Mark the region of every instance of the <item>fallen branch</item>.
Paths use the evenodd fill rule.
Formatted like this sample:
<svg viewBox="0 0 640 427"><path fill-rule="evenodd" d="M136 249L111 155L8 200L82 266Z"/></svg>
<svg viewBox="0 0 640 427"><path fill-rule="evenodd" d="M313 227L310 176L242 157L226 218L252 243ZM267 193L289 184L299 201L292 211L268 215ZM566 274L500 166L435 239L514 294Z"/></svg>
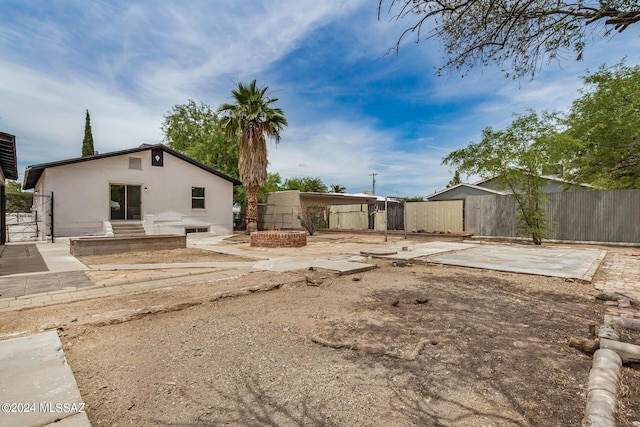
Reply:
<svg viewBox="0 0 640 427"><path fill-rule="evenodd" d="M390 352L383 348L362 344L330 341L316 335L312 335L309 339L313 342L328 347L336 349L348 349L372 354L381 355L407 361L414 361L429 341L427 340L423 340L418 343L412 352L407 355Z"/></svg>
<svg viewBox="0 0 640 427"><path fill-rule="evenodd" d="M625 295L620 293L614 292L604 292L599 294L595 297L597 300L608 301L612 301L629 300L632 305L636 306L640 306L640 301L636 300Z"/></svg>
<svg viewBox="0 0 640 427"><path fill-rule="evenodd" d="M580 338L570 337L568 343L569 346L577 349L582 352L590 355L600 348L600 341L598 338L594 339Z"/></svg>

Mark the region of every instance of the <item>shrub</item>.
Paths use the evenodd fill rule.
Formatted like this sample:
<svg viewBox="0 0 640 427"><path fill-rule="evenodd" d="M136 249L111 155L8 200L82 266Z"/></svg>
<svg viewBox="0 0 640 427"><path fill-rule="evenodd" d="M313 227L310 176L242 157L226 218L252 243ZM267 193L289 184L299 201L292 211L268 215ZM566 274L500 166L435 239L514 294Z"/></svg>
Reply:
<svg viewBox="0 0 640 427"><path fill-rule="evenodd" d="M311 204L302 211L298 216L302 226L308 231L309 235L313 235L317 231L322 230L327 228L327 222L325 218L325 210L323 207L316 204Z"/></svg>

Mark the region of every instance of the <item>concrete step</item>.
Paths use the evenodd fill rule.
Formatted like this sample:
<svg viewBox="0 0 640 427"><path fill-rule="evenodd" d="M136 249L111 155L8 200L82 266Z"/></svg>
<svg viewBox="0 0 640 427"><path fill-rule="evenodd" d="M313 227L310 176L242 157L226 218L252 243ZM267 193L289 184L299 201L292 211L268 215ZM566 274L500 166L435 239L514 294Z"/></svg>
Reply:
<svg viewBox="0 0 640 427"><path fill-rule="evenodd" d="M131 222L123 223L115 223L113 222L111 223L113 231L115 237L143 236L146 235L145 231L141 223L129 223Z"/></svg>

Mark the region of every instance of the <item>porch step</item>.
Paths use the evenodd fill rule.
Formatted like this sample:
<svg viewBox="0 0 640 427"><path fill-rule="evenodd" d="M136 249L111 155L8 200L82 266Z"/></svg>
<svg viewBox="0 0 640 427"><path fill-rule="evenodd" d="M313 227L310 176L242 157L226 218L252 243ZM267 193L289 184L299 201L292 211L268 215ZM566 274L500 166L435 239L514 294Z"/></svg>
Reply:
<svg viewBox="0 0 640 427"><path fill-rule="evenodd" d="M115 237L145 236L146 235L145 231L141 223L129 222L117 223L116 221L111 223L113 231Z"/></svg>

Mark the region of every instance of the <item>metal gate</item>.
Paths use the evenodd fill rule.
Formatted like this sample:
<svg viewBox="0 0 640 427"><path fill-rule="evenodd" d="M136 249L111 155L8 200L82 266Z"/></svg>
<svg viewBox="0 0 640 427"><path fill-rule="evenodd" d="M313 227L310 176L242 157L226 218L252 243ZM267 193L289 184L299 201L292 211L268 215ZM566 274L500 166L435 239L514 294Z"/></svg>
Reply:
<svg viewBox="0 0 640 427"><path fill-rule="evenodd" d="M8 212L6 215L6 234L8 242L29 241L46 241L50 239L53 243L53 194L47 195L33 194L33 204L31 212Z"/></svg>

